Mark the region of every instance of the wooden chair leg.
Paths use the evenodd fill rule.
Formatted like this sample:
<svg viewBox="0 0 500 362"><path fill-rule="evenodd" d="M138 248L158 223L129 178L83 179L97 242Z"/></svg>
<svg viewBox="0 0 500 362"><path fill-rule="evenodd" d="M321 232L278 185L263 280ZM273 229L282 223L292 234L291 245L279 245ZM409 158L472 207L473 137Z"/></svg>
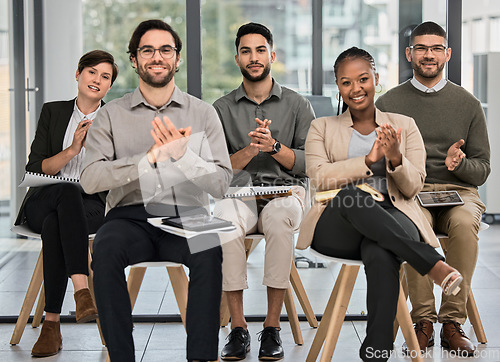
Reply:
<svg viewBox="0 0 500 362"><path fill-rule="evenodd" d="M477 338L478 342L483 344L487 343L487 339L485 333L482 323L473 294L472 289L469 290L468 300L466 306L468 318L472 325Z"/></svg>
<svg viewBox="0 0 500 362"><path fill-rule="evenodd" d="M189 284L188 279L182 266L176 267L167 267L167 269L172 287L174 292L184 327L186 327L186 315L188 295L188 288Z"/></svg>
<svg viewBox="0 0 500 362"><path fill-rule="evenodd" d="M263 235L262 238L258 239L259 238L246 238L244 241L246 257L248 259L249 256L260 242L263 238Z"/></svg>
<svg viewBox="0 0 500 362"><path fill-rule="evenodd" d="M334 305L337 300L338 293L341 279L344 278L345 270L344 264L341 268L336 281L328 302L323 315L317 331L307 357L306 362L312 362L316 360L320 352L325 339L329 324L331 320L333 311Z"/></svg>
<svg viewBox="0 0 500 362"><path fill-rule="evenodd" d="M225 327L229 324L230 318L229 308L228 306L226 293L223 290L221 298L220 315L220 325L221 327Z"/></svg>
<svg viewBox="0 0 500 362"><path fill-rule="evenodd" d="M403 265L401 265L400 272L400 290L403 290L405 300L407 300L409 294L408 287L405 270ZM393 339L395 342L399 328L399 323L397 317L396 319L395 317L393 330L394 330Z"/></svg>
<svg viewBox="0 0 500 362"><path fill-rule="evenodd" d="M305 362L312 362L316 360L324 343L323 353L320 361L331 360L344 318L357 275L359 270L359 266L349 266L344 264L341 268L330 297L326 308Z"/></svg>
<svg viewBox="0 0 500 362"><path fill-rule="evenodd" d="M293 298L292 289L290 286L286 291L284 300L285 308L287 312L292 333L294 340L297 345L303 345L303 337L301 331L297 313L295 305Z"/></svg>
<svg viewBox="0 0 500 362"><path fill-rule="evenodd" d="M129 293L131 305L132 312L138 295L147 267L131 267L129 273L127 280L127 288Z"/></svg>
<svg viewBox="0 0 500 362"><path fill-rule="evenodd" d="M91 267L92 255L91 253L92 249L92 239L89 239L89 273L88 280L89 290L93 299L95 304L95 297L93 281L93 271ZM102 345L106 347L106 342L105 342L101 327L99 318L97 318L96 321Z"/></svg>
<svg viewBox="0 0 500 362"><path fill-rule="evenodd" d="M479 343L487 343L487 339L477 307L473 294L472 287L469 291L468 299L466 306L467 313L469 320L473 326L476 337ZM450 238L446 237L441 237L439 240L446 257L447 248L447 244Z"/></svg>
<svg viewBox="0 0 500 362"><path fill-rule="evenodd" d="M423 361L417 337L414 330L412 321L409 312L407 305L406 298L404 291L402 286L400 284L400 290L399 294L396 318L398 321L402 331L404 337L408 347L410 357L413 362L419 362Z"/></svg>
<svg viewBox="0 0 500 362"><path fill-rule="evenodd" d="M359 266L347 265L345 273L340 281L340 283L337 298L333 308L331 320L329 323L322 354L320 360L322 362L331 361L345 316L352 293L359 269Z"/></svg>
<svg viewBox="0 0 500 362"><path fill-rule="evenodd" d="M313 328L318 328L318 322L312 308L303 285L296 267L294 263L292 263L291 271L290 276L290 281L294 290L298 300L307 319L309 324Z"/></svg>
<svg viewBox="0 0 500 362"><path fill-rule="evenodd" d="M42 282L41 290L40 291L36 308L32 323L32 328L37 328L41 323L45 305L45 296L44 283Z"/></svg>
<svg viewBox="0 0 500 362"><path fill-rule="evenodd" d="M43 257L41 250L31 279L29 284L23 304L10 341L10 345L15 345L19 343L30 315L32 309L42 284L43 278Z"/></svg>

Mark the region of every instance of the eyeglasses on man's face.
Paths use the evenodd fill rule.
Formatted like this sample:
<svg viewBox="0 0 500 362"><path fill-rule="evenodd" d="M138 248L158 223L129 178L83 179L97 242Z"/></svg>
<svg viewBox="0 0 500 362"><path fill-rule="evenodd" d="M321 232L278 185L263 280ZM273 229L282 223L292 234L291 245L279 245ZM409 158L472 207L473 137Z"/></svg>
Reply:
<svg viewBox="0 0 500 362"><path fill-rule="evenodd" d="M429 46L417 44L413 46L409 46L409 48L418 54L424 54L428 52L429 50L433 53L438 54L443 54L446 50L448 48L442 45L435 45Z"/></svg>
<svg viewBox="0 0 500 362"><path fill-rule="evenodd" d="M153 58L156 52L157 51L158 51L161 57L165 59L170 59L176 54L177 48L166 45L159 48L154 48L151 46L144 46L137 49L138 53L141 57L145 59L149 59Z"/></svg>

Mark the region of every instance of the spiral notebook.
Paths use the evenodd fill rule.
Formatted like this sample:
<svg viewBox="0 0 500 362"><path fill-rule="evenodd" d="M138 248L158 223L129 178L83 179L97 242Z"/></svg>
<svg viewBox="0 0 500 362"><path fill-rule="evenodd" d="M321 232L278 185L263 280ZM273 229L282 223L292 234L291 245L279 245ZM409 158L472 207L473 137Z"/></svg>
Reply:
<svg viewBox="0 0 500 362"><path fill-rule="evenodd" d="M259 199L281 197L288 196L292 195L291 188L290 186L255 186L253 187L229 187L228 192L224 196L224 198L236 198L244 200L242 201L253 199Z"/></svg>
<svg viewBox="0 0 500 362"><path fill-rule="evenodd" d="M79 184L79 180L77 179L63 177L59 176L55 176L31 172L27 171L23 177L18 187L35 187L42 186L59 183L64 182L76 183Z"/></svg>

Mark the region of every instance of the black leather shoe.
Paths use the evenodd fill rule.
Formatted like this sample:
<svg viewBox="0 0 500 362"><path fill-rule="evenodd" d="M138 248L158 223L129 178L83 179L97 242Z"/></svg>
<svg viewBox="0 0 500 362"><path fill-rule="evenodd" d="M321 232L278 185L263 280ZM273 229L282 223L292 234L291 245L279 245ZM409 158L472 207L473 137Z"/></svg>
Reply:
<svg viewBox="0 0 500 362"><path fill-rule="evenodd" d="M250 336L248 331L241 327L235 327L226 338L228 341L224 347L221 352L221 358L224 360L241 360L246 358L246 354L250 351Z"/></svg>
<svg viewBox="0 0 500 362"><path fill-rule="evenodd" d="M279 330L274 327L267 327L258 334L260 334L259 339L261 343L258 356L259 360L281 360L284 356L284 352L282 346L282 342L279 335Z"/></svg>

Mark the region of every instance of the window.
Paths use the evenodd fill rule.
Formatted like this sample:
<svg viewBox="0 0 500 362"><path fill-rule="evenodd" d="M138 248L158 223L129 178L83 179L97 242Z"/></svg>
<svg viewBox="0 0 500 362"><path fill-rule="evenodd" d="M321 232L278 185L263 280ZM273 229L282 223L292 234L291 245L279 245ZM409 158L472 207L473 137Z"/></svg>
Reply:
<svg viewBox="0 0 500 362"><path fill-rule="evenodd" d="M312 35L312 10L311 0L275 1L262 0L244 1L204 0L201 8L202 22L202 85L203 99L210 103L238 87L242 80L242 76L239 69L235 63L234 57L236 53L235 44L236 33L240 26L251 21L263 24L269 28L273 34L274 44L274 49L277 55L276 61L272 66L271 74L281 84L303 94L311 93Z"/></svg>
<svg viewBox="0 0 500 362"><path fill-rule="evenodd" d="M10 72L9 67L9 45L8 4L6 0L0 0L0 173L2 176L0 179L0 214L8 212L8 208L4 208L4 203L7 203L10 198L10 162L11 158L10 125L10 80L9 76Z"/></svg>
<svg viewBox="0 0 500 362"><path fill-rule="evenodd" d="M185 22L185 0L164 0L160 1L150 0L138 1L116 0L83 0L83 36L84 52L96 49L102 49L110 52L114 56L119 69L119 74L113 86L104 100L114 99L136 88L138 84L138 76L132 67L127 53L130 37L138 24L142 21L150 19L161 19L170 24L183 40L183 50L181 54L185 52L186 27ZM186 90L187 74L185 65L181 64L175 78L176 84L184 91Z"/></svg>

